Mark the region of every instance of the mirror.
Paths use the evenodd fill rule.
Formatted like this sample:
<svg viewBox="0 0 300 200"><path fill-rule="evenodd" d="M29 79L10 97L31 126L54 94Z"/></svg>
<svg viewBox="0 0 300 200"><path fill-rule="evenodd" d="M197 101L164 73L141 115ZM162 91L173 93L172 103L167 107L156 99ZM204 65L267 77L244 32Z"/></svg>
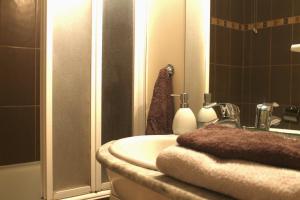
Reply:
<svg viewBox="0 0 300 200"><path fill-rule="evenodd" d="M281 106L273 111L274 115L281 117L295 117L293 112L286 112L287 108L292 105L300 107L300 54L290 50L292 44L300 43L300 1L296 0L211 0L210 49L210 91L213 97L213 101L220 102L228 102L233 103L239 106L241 111L241 121L242 125L253 126L255 119L256 105L265 102L276 102ZM277 128L292 129L300 129L300 123L284 121Z"/></svg>
<svg viewBox="0 0 300 200"><path fill-rule="evenodd" d="M210 15L210 1L204 0L184 0L168 1L150 0L147 9L147 79L146 88L146 110L149 110L154 85L159 69L167 64L171 64L175 66L175 73L173 77L173 92L178 94L184 92L189 93L189 105L196 115L203 103L203 94L208 91L209 63L209 31L210 25L209 21ZM179 109L179 101L175 100L176 109Z"/></svg>

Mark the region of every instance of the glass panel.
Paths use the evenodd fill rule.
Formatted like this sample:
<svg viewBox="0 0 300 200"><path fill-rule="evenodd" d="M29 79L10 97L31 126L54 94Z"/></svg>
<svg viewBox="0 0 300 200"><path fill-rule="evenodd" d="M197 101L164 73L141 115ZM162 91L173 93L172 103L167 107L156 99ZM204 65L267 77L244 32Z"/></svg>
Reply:
<svg viewBox="0 0 300 200"><path fill-rule="evenodd" d="M133 71L133 0L104 0L103 21L103 67L102 110L102 144L106 143L109 141L125 137L131 136L132 132L132 93ZM102 174L103 182L107 181L106 175Z"/></svg>
<svg viewBox="0 0 300 200"><path fill-rule="evenodd" d="M81 0L77 0L76 3L62 3L55 11L54 19L53 48L53 161L54 191L56 191L90 185L90 161L91 157L90 153L91 117L91 20L91 1Z"/></svg>

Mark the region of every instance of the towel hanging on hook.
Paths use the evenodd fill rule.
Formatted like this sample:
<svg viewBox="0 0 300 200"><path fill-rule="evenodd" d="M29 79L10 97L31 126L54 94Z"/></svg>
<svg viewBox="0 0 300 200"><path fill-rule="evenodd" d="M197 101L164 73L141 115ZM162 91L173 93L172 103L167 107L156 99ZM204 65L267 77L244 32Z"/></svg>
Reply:
<svg viewBox="0 0 300 200"><path fill-rule="evenodd" d="M174 101L171 95L173 92L172 80L171 78L174 73L174 69L173 65L169 64L160 70L158 77L155 83L151 102L149 112L148 112L146 132L147 135L154 134L172 134L172 124L174 116Z"/></svg>

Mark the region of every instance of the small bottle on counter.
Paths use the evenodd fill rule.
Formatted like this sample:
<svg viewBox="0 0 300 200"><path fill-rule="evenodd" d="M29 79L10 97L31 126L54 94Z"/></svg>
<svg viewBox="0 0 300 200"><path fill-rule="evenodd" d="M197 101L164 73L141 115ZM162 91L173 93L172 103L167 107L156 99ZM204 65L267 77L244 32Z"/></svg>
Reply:
<svg viewBox="0 0 300 200"><path fill-rule="evenodd" d="M193 112L189 107L188 100L188 95L187 93L183 93L179 95L174 94L171 96L179 96L180 98L181 104L180 102L180 107L177 111L173 120L172 128L174 134L179 135L190 132L194 131L197 127L197 122L195 116Z"/></svg>
<svg viewBox="0 0 300 200"><path fill-rule="evenodd" d="M216 114L216 113L212 107L208 108L204 106L211 104L211 94L209 93L205 93L204 96L204 101L203 106L199 111L197 115L197 128L201 128L210 123L218 118Z"/></svg>

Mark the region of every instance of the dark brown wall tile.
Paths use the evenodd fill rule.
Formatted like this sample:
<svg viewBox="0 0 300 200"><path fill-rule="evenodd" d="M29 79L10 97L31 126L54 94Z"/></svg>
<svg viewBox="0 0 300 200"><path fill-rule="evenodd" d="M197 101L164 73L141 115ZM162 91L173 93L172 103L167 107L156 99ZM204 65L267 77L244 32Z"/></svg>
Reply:
<svg viewBox="0 0 300 200"><path fill-rule="evenodd" d="M36 17L35 12L35 0L25 0L19 1L5 0L1 0L0 33L0 44L5 45L16 46L21 47L35 47L35 21Z"/></svg>
<svg viewBox="0 0 300 200"><path fill-rule="evenodd" d="M231 50L230 57L231 55L231 60L230 64L233 65L242 66L243 64L243 33L240 31L232 30L231 33Z"/></svg>
<svg viewBox="0 0 300 200"><path fill-rule="evenodd" d="M272 66L271 69L271 96L270 101L272 102L276 102L280 104L289 105L290 103L290 66Z"/></svg>
<svg viewBox="0 0 300 200"><path fill-rule="evenodd" d="M250 61L250 65L268 65L270 61L270 29L261 29L263 30L259 30L257 34L256 34L251 31L250 32L252 40L252 46L250 54L251 54L252 58Z"/></svg>
<svg viewBox="0 0 300 200"><path fill-rule="evenodd" d="M40 135L40 108L38 105L35 109L35 160L40 160L40 141L41 143L40 138L41 138Z"/></svg>
<svg viewBox="0 0 300 200"><path fill-rule="evenodd" d="M40 105L40 51L39 49L35 51L35 105Z"/></svg>
<svg viewBox="0 0 300 200"><path fill-rule="evenodd" d="M216 1L218 0L211 0L211 15L212 17L216 17Z"/></svg>
<svg viewBox="0 0 300 200"><path fill-rule="evenodd" d="M230 18L231 20L236 22L243 23L244 19L243 18L244 11L243 13L243 3L245 3L241 0L231 0L230 5L230 12L231 18Z"/></svg>
<svg viewBox="0 0 300 200"><path fill-rule="evenodd" d="M35 32L35 46L36 48L40 48L40 37L41 21L41 7L40 0L36 0L36 17Z"/></svg>
<svg viewBox="0 0 300 200"><path fill-rule="evenodd" d="M245 0L244 3L244 23L252 23L253 19L253 7L254 3L253 5L253 0Z"/></svg>
<svg viewBox="0 0 300 200"><path fill-rule="evenodd" d="M240 108L240 115L241 125L244 126L251 126L249 118L250 114L249 104L241 104L239 108Z"/></svg>
<svg viewBox="0 0 300 200"><path fill-rule="evenodd" d="M257 0L257 21L263 21L270 20L271 18L271 0Z"/></svg>
<svg viewBox="0 0 300 200"><path fill-rule="evenodd" d="M286 65L290 64L291 60L290 59L291 56L290 49L292 37L292 26L278 26L280 27L276 27L272 28L272 41L271 64L274 65Z"/></svg>
<svg viewBox="0 0 300 200"><path fill-rule="evenodd" d="M0 70L0 92L1 96L0 101L0 106L15 105L34 105L35 99L35 54L35 50L16 48L0 47L0 61L1 65Z"/></svg>
<svg viewBox="0 0 300 200"><path fill-rule="evenodd" d="M255 124L256 110L257 105L256 103L254 104L249 104L249 126L252 126L252 128Z"/></svg>
<svg viewBox="0 0 300 200"><path fill-rule="evenodd" d="M216 65L216 69L215 74L216 72L215 79L215 100L218 102L230 102L231 98L230 97L230 67L224 66Z"/></svg>
<svg viewBox="0 0 300 200"><path fill-rule="evenodd" d="M243 64L244 66L248 66L251 65L253 56L251 52L252 52L252 36L253 38L252 33L252 31L246 31L244 32L243 33Z"/></svg>
<svg viewBox="0 0 300 200"><path fill-rule="evenodd" d="M287 17L292 15L292 1L294 0L272 0L272 19L282 18L283 17Z"/></svg>
<svg viewBox="0 0 300 200"><path fill-rule="evenodd" d="M254 67L250 70L252 71L251 76L251 103L255 103L255 104L259 103L268 102L269 100L269 67Z"/></svg>
<svg viewBox="0 0 300 200"><path fill-rule="evenodd" d="M229 20L230 18L230 0L216 0L216 16L219 18Z"/></svg>
<svg viewBox="0 0 300 200"><path fill-rule="evenodd" d="M216 26L214 25L209 26L211 27L210 32L210 61L211 63L215 63L216 58L215 57L215 53L216 47L215 49L216 41Z"/></svg>
<svg viewBox="0 0 300 200"><path fill-rule="evenodd" d="M300 65L296 65L298 66L293 66L292 69L292 100L291 104L293 105L297 105L300 106Z"/></svg>
<svg viewBox="0 0 300 200"><path fill-rule="evenodd" d="M21 163L35 161L40 159L39 108L33 105L39 104L39 69L40 21L40 0L26 0L20 1L2 0L0 4L0 68L0 132L3 137L0 138L0 165ZM34 51L33 47L38 49Z"/></svg>
<svg viewBox="0 0 300 200"><path fill-rule="evenodd" d="M230 46L230 29L225 28L216 26L216 49L215 51L216 55L216 61L214 61L218 64L230 64L230 50L229 52Z"/></svg>
<svg viewBox="0 0 300 200"><path fill-rule="evenodd" d="M250 101L250 97L251 87L250 82L251 84L251 68L247 67L244 67L243 72L243 79L242 96L242 102L245 103L249 103Z"/></svg>
<svg viewBox="0 0 300 200"><path fill-rule="evenodd" d="M35 109L34 107L24 108L0 108L0 125L1 129L0 152L0 165L12 164L26 162L35 161Z"/></svg>
<svg viewBox="0 0 300 200"><path fill-rule="evenodd" d="M216 79L215 74L216 76L215 69L215 64L210 64L210 73L209 73L210 75L209 82L210 80L209 85L209 90L212 95L212 101L215 101L215 83Z"/></svg>
<svg viewBox="0 0 300 200"><path fill-rule="evenodd" d="M293 12L294 16L299 16L300 14L300 1L298 0L293 0Z"/></svg>
<svg viewBox="0 0 300 200"><path fill-rule="evenodd" d="M242 85L243 78L242 80L243 71L242 67L231 67L230 72L230 96L231 102L241 102L242 92Z"/></svg>

